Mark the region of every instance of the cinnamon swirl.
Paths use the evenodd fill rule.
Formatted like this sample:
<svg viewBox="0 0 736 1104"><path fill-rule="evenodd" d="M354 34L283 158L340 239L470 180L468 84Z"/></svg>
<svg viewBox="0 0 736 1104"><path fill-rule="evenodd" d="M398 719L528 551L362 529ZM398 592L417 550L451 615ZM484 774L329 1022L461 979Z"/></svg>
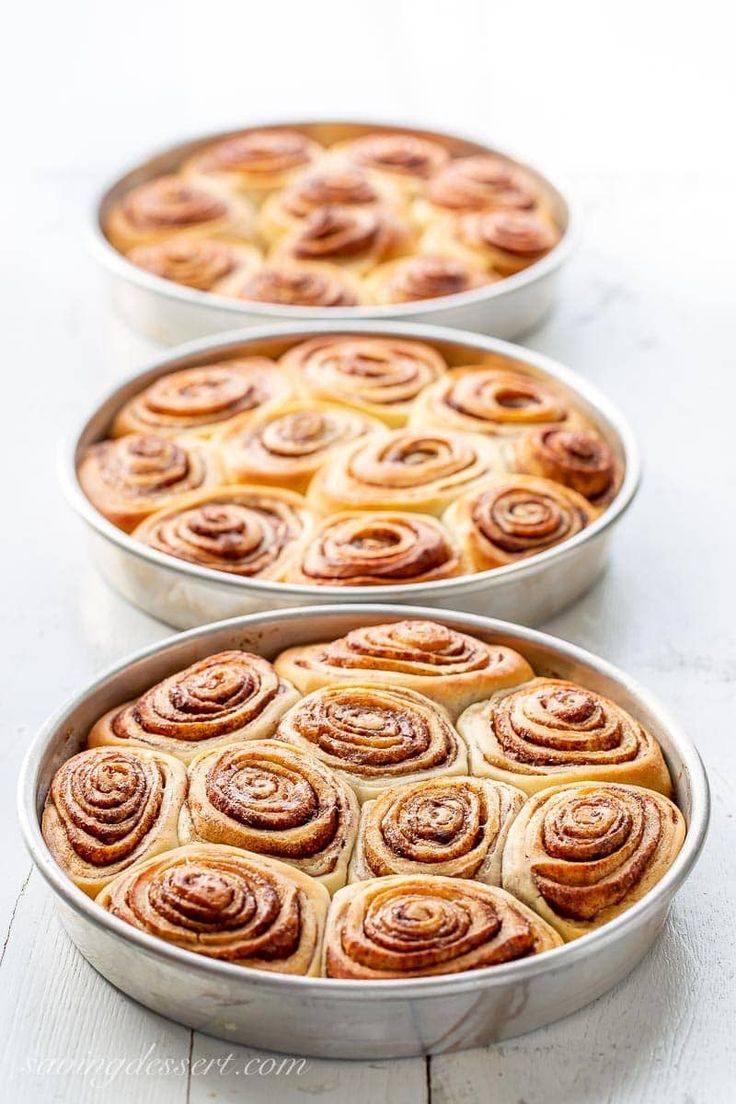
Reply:
<svg viewBox="0 0 736 1104"><path fill-rule="evenodd" d="M411 252L414 240L413 230L392 211L381 207L340 206L334 205L316 209L276 243L269 258L277 262L327 262L345 267L348 271L361 275L379 263Z"/></svg>
<svg viewBox="0 0 736 1104"><path fill-rule="evenodd" d="M216 486L222 481L222 469L217 454L204 442L182 438L175 440L152 433L135 433L119 439L103 441L91 446L78 468L78 479L86 495L101 514L118 527L130 532L146 518L160 509L177 502L189 492Z"/></svg>
<svg viewBox="0 0 736 1104"><path fill-rule="evenodd" d="M393 427L404 425L412 409L411 404L423 388L443 375L446 370L445 361L438 351L423 342L384 337L337 335L324 335L292 347L282 358L280 363L292 376L298 390L319 399L338 401L378 417Z"/></svg>
<svg viewBox="0 0 736 1104"><path fill-rule="evenodd" d="M424 196L416 202L416 216L422 223L437 217L489 210L506 209L525 211L538 211L547 207L542 191L530 175L518 166L494 154L476 154L451 160L429 181Z"/></svg>
<svg viewBox="0 0 736 1104"><path fill-rule="evenodd" d="M506 276L512 275L538 261L553 249L560 239L560 233L554 223L531 212L508 210L498 210L471 214L438 220L428 227L420 246L422 253L460 256L469 263Z"/></svg>
<svg viewBox="0 0 736 1104"><path fill-rule="evenodd" d="M377 304L414 302L463 293L488 284L499 278L478 268L473 267L460 258L416 255L383 263L372 270L365 280L366 292L370 301Z"/></svg>
<svg viewBox="0 0 736 1104"><path fill-rule="evenodd" d="M180 234L164 240L137 246L128 253L128 259L137 266L157 276L194 289L223 295L232 281L242 282L262 266L262 253L254 246L246 243Z"/></svg>
<svg viewBox="0 0 736 1104"><path fill-rule="evenodd" d="M281 580L298 550L298 543L312 534L314 519L301 496L281 488L253 486L225 486L213 490L179 499L172 507L158 511L134 530L133 537L150 547L173 557L211 569L248 578Z"/></svg>
<svg viewBox="0 0 736 1104"><path fill-rule="evenodd" d="M503 886L550 923L566 941L582 936L608 922L640 900L668 871L682 846L686 832L684 818L675 805L663 795L640 787L610 783L581 782L544 789L531 798L523 807L509 831L503 855Z"/></svg>
<svg viewBox="0 0 736 1104"><path fill-rule="evenodd" d="M378 173L408 193L416 193L450 158L446 148L438 142L416 134L396 132L372 132L359 137L340 142L331 147L330 155L338 159Z"/></svg>
<svg viewBox="0 0 736 1104"><path fill-rule="evenodd" d="M353 790L315 757L298 748L270 740L261 740L198 754L188 768L189 790L178 827L181 842L223 843L282 860L321 882L331 893L346 883L348 863L358 831L359 809Z"/></svg>
<svg viewBox="0 0 736 1104"><path fill-rule="evenodd" d="M510 455L510 463L513 469L520 472L552 479L582 494L597 507L602 508L609 504L618 492L623 477L622 466L606 441L597 431L581 427L571 428L543 428L529 429L514 442Z"/></svg>
<svg viewBox="0 0 736 1104"><path fill-rule="evenodd" d="M318 143L297 130L286 128L275 128L249 131L222 139L194 155L184 166L183 172L197 180L216 180L260 203L270 192L288 185L297 174L320 159L325 150Z"/></svg>
<svg viewBox="0 0 736 1104"><path fill-rule="evenodd" d="M536 678L515 689L498 691L487 701L474 704L459 718L458 727L469 746L473 774L507 782L531 794L551 785L587 780L619 782L643 786L669 796L672 791L670 776L658 743L648 731L622 708L602 695L569 681L550 678Z"/></svg>
<svg viewBox="0 0 736 1104"><path fill-rule="evenodd" d="M420 620L405 620L353 629L345 636L329 643L293 647L280 654L274 662L277 671L305 694L320 688L358 682L378 686L400 686L419 692L446 707L452 717L456 717L471 703L486 698L497 689L522 683L533 677L533 672L522 656L508 647L487 643L432 621Z"/></svg>
<svg viewBox="0 0 736 1104"><path fill-rule="evenodd" d="M413 781L439 774L444 775L464 774L467 768L466 749L450 722L446 710L421 694L405 688L380 686L373 682L325 687L310 694L295 704L279 723L275 738L312 753L352 786L362 803L400 782Z"/></svg>
<svg viewBox="0 0 736 1104"><path fill-rule="evenodd" d="M353 882L386 875L426 875L475 879L493 885L501 884L501 855L510 825L524 803L525 795L511 786L466 776L429 779L392 788L362 807L358 844L350 864L348 881Z"/></svg>
<svg viewBox="0 0 736 1104"><path fill-rule="evenodd" d="M141 746L168 753L188 764L198 752L230 744L266 738L272 735L280 718L299 697L292 685L281 678L270 663L259 656L244 651L232 650L207 657L161 681L134 701L111 709L92 728L88 740L88 747L114 747Z"/></svg>
<svg viewBox="0 0 736 1104"><path fill-rule="evenodd" d="M329 977L368 980L397 979L458 973L515 961L556 948L563 942L546 922L503 890L476 881L421 875L378 878L346 886L335 895L328 916L324 946L324 973Z"/></svg>
<svg viewBox="0 0 736 1104"><path fill-rule="evenodd" d="M72 881L89 896L95 897L105 885L134 864L178 845L177 822L187 789L186 771L181 763L169 755L140 748L99 747L77 753L60 766L54 775L43 811L42 832L53 858Z"/></svg>
<svg viewBox="0 0 736 1104"><path fill-rule="evenodd" d="M181 847L142 863L107 886L97 898L97 903L108 912L141 931L187 951L250 968L295 975L317 975L320 971L320 952L329 897L326 888L294 867L271 858L223 845L197 844Z"/></svg>
<svg viewBox="0 0 736 1104"><path fill-rule="evenodd" d="M360 280L342 267L335 264L314 262L276 261L272 260L246 278L231 281L222 289L222 293L238 299L300 307L320 308L339 307L353 307L362 304L364 295Z"/></svg>

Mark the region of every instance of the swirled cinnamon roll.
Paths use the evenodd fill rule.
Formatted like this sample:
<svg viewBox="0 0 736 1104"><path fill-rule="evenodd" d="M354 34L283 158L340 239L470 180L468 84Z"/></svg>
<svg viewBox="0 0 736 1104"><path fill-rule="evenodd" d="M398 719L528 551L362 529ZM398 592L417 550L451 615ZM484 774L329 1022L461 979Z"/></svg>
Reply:
<svg viewBox="0 0 736 1104"><path fill-rule="evenodd" d="M176 235L165 240L137 246L128 253L128 259L137 266L157 276L197 290L223 294L230 281L243 281L262 266L261 252L254 246L246 243L186 235Z"/></svg>
<svg viewBox="0 0 736 1104"><path fill-rule="evenodd" d="M446 148L438 142L413 133L389 132L372 132L359 137L340 142L331 147L330 156L357 166L380 174L406 192L413 193L424 187L426 181L448 162L449 154Z"/></svg>
<svg viewBox="0 0 736 1104"><path fill-rule="evenodd" d="M280 718L299 697L293 686L280 677L270 662L258 656L244 651L232 650L207 657L163 680L144 693L136 700L110 710L93 726L88 739L88 747L146 747L167 753L188 764L198 752L236 743L266 738L272 735Z"/></svg>
<svg viewBox="0 0 736 1104"><path fill-rule="evenodd" d="M217 455L206 443L182 438L175 440L152 433L135 433L116 440L108 440L92 445L78 467L78 480L85 494L100 513L118 527L130 532L146 518L158 510L179 500L189 492L217 486L222 480L222 469Z"/></svg>
<svg viewBox="0 0 736 1104"><path fill-rule="evenodd" d="M194 844L178 848L139 865L107 886L97 898L97 903L108 912L141 931L187 951L250 968L295 975L317 975L320 971L320 951L329 897L326 887L285 863L233 847L211 844Z"/></svg>
<svg viewBox="0 0 736 1104"><path fill-rule="evenodd" d="M499 436L517 435L526 428L538 426L579 426L583 420L562 394L549 384L540 382L510 366L507 358L497 357L498 365L474 365L455 368L422 391L414 405L409 424L418 428L433 426Z"/></svg>
<svg viewBox="0 0 736 1104"><path fill-rule="evenodd" d="M366 277L365 286L370 301L377 304L395 304L434 299L440 297L458 294L486 285L499 278L477 267L473 267L460 258L416 255L387 262L378 266Z"/></svg>
<svg viewBox="0 0 736 1104"><path fill-rule="evenodd" d="M358 831L359 807L353 790L315 757L298 748L270 740L261 740L198 754L188 768L189 792L180 817L179 832L181 843L197 842L226 844L282 860L325 885L331 893L346 883L348 863Z"/></svg>
<svg viewBox="0 0 736 1104"><path fill-rule="evenodd" d="M316 400L304 400L287 403L272 413L255 419L248 416L231 420L214 439L229 478L234 482L257 483L287 487L304 493L318 469L332 459L342 445L385 430L383 423L359 411Z"/></svg>
<svg viewBox="0 0 736 1104"><path fill-rule="evenodd" d="M532 428L519 437L512 447L510 463L513 470L554 480L577 491L601 509L609 504L618 492L623 474L622 466L606 441L596 430L579 427L561 428Z"/></svg>
<svg viewBox="0 0 736 1104"><path fill-rule="evenodd" d="M294 346L282 358L280 363L292 376L299 391L319 399L337 401L364 411L395 427L405 424L411 412L413 401L423 388L443 375L447 366L439 352L423 342L385 337L338 335L324 335Z"/></svg>
<svg viewBox="0 0 736 1104"><path fill-rule="evenodd" d="M435 622L416 619L358 628L331 643L292 647L280 654L275 661L276 670L305 694L320 688L358 682L378 686L401 686L421 693L447 708L452 717L456 717L472 702L482 700L501 687L517 685L533 677L531 667L518 653L507 647L484 642Z"/></svg>
<svg viewBox="0 0 736 1104"><path fill-rule="evenodd" d="M178 842L177 827L180 810L187 791L186 770L178 760L161 752L132 748L95 748L73 755L55 773L43 811L42 832L53 858L76 885L92 898L106 885L134 864L176 846Z"/></svg>
<svg viewBox="0 0 736 1104"><path fill-rule="evenodd" d="M470 747L472 773L512 784L529 794L549 786L586 780L620 782L643 786L669 796L672 791L670 776L658 743L644 727L613 701L573 682L549 678L536 678L512 690L500 690L487 701L471 705L458 720L458 728Z"/></svg>
<svg viewBox="0 0 736 1104"><path fill-rule="evenodd" d="M421 242L421 251L425 253L458 256L473 265L508 276L520 271L539 260L552 250L560 240L560 232L554 224L532 212L505 210L498 210L471 214L439 220L429 226Z"/></svg>
<svg viewBox="0 0 736 1104"><path fill-rule="evenodd" d="M218 181L260 203L270 192L288 185L295 176L323 156L323 147L299 131L287 128L274 128L249 131L219 140L190 158L183 168L184 173L199 180L203 178Z"/></svg>
<svg viewBox="0 0 736 1104"><path fill-rule="evenodd" d="M492 478L480 488L451 504L442 516L443 523L456 537L473 572L506 566L547 550L574 536L594 520L596 511L585 498L569 488L550 480L520 475L505 475Z"/></svg>
<svg viewBox="0 0 736 1104"><path fill-rule="evenodd" d="M456 577L466 570L464 559L450 532L431 516L413 513L355 511L336 514L323 521L315 534L304 543L285 576L286 581L317 586L370 586L415 584Z"/></svg>
<svg viewBox="0 0 736 1104"><path fill-rule="evenodd" d="M360 306L364 297L361 281L343 267L329 263L284 261L280 262L272 260L246 278L228 282L220 293L242 300L312 308L349 307Z"/></svg>
<svg viewBox="0 0 736 1104"><path fill-rule="evenodd" d="M162 241L177 235L224 235L239 239L250 240L253 227L253 214L251 206L245 199L237 197L206 181L192 181L177 175L166 175L136 186L112 206L104 221L104 231L111 243L122 252L127 253L135 247Z"/></svg>
<svg viewBox="0 0 736 1104"><path fill-rule="evenodd" d="M398 193L394 187L376 175L351 165L327 161L299 175L287 188L270 196L259 213L258 228L263 238L270 243L277 241L282 235L299 227L302 222L316 211L328 206L353 207L374 207L381 205L398 211L403 207Z"/></svg>
<svg viewBox="0 0 736 1104"><path fill-rule="evenodd" d="M327 514L351 508L370 510L392 509L411 510L438 515L457 497L476 488L489 476L503 469L500 453L494 442L487 436L440 429L427 431L399 429L382 436L372 437L345 447L332 463L318 472L308 489L308 502L318 512Z"/></svg>
<svg viewBox="0 0 736 1104"><path fill-rule="evenodd" d="M265 357L253 356L218 362L172 372L160 377L124 405L116 417L112 429L113 436L145 432L179 435L183 433L209 437L219 425L237 415L263 413L288 400L293 392L288 379L274 362Z"/></svg>
<svg viewBox="0 0 736 1104"><path fill-rule="evenodd" d="M381 262L410 253L414 242L413 230L391 210L378 206L341 206L334 205L316 209L276 243L270 255L270 260L278 262L327 262L345 267L348 271L361 275Z"/></svg>
<svg viewBox="0 0 736 1104"><path fill-rule="evenodd" d="M524 803L525 795L511 786L466 776L433 778L391 788L363 806L358 844L351 860L348 881L353 882L387 875L427 875L472 879L500 886L502 851L510 825Z"/></svg>
<svg viewBox="0 0 736 1104"><path fill-rule="evenodd" d="M424 196L417 201L416 214L420 221L427 221L433 217L464 214L478 211L504 209L535 211L546 205L545 200L533 178L518 166L494 154L476 154L451 160L429 181Z"/></svg>
<svg viewBox="0 0 736 1104"><path fill-rule="evenodd" d="M299 542L310 537L314 527L314 520L301 495L277 487L245 486L226 486L180 499L173 507L157 512L135 529L133 537L160 552L202 567L248 578L281 580L297 552Z"/></svg>
<svg viewBox="0 0 736 1104"><path fill-rule="evenodd" d="M606 783L581 782L542 790L525 804L509 831L503 857L503 886L550 923L567 942L604 925L639 900L667 873L680 850L686 834L685 820L675 805L661 794L635 786Z"/></svg>
<svg viewBox="0 0 736 1104"><path fill-rule="evenodd" d="M361 803L402 782L411 782L434 775L465 774L467 767L466 749L453 727L446 710L423 695L405 688L355 682L345 685L324 687L304 697L287 712L279 724L275 738L311 753L336 772L354 789Z"/></svg>
<svg viewBox="0 0 736 1104"><path fill-rule="evenodd" d="M562 940L546 922L504 890L475 881L422 875L384 877L348 885L334 896L328 916L324 944L324 973L329 977L363 980L397 979L459 973L515 961L561 946Z"/></svg>

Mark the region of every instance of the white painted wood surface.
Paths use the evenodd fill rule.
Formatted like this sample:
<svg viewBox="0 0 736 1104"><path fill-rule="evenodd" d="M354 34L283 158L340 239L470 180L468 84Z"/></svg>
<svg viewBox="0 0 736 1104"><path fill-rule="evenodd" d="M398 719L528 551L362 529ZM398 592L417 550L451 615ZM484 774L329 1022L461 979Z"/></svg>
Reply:
<svg viewBox="0 0 736 1104"><path fill-rule="evenodd" d="M232 0L127 0L126 5L47 0L14 8L0 79L5 107L0 242L3 315L4 508L2 586L6 719L0 748L0 788L6 840L0 889L0 1083L7 1100L190 1102L326 1100L525 1104L639 1101L686 1104L726 1100L734 1083L734 802L736 759L733 726L736 645L734 627L734 286L736 174L728 113L736 88L722 5L489 3L376 0L370 5L273 3L264 10ZM609 573L586 598L546 627L628 668L675 710L698 743L710 772L715 808L709 844L655 951L620 988L563 1023L487 1050L399 1063L310 1063L302 1074L239 1073L254 1056L239 1048L221 1073L230 1047L157 1017L112 990L74 952L56 920L51 900L22 850L13 812L15 779L23 750L38 724L71 691L125 652L166 635L167 629L124 604L93 575L85 554L82 530L61 499L54 470L57 446L84 409L151 350L108 316L98 274L83 245L87 204L95 189L117 168L177 135L301 113L407 117L486 136L567 173L584 204L583 242L566 276L559 311L528 342L588 375L623 406L641 437L646 465L644 489L622 529ZM170 1073L139 1071L151 1057L179 1063Z"/></svg>

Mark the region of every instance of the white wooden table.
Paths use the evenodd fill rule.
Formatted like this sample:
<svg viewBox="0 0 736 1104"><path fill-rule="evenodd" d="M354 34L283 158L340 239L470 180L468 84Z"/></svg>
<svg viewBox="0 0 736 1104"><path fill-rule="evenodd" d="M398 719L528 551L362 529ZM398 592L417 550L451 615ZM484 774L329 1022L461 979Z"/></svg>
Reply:
<svg viewBox="0 0 736 1104"><path fill-rule="evenodd" d="M726 110L733 101L729 36L716 25L718 5L562 5L544 4L375 2L370 6L274 3L256 17L251 4L129 1L124 5L47 1L17 11L1 76L3 103L16 113L4 126L1 222L3 329L3 544L4 725L0 751L5 841L0 889L0 1080L7 1100L205 1102L326 1100L527 1104L639 1101L689 1104L725 1100L736 1079L734 1052L734 794L736 790L734 579L734 371L733 334L736 176ZM89 568L81 528L61 500L54 468L59 441L93 400L152 351L108 316L99 278L82 240L89 196L113 170L170 138L269 116L405 116L486 136L566 171L580 195L585 212L584 241L569 269L558 313L528 341L594 380L625 409L641 438L646 468L643 491L621 530L611 569L586 599L545 627L631 670L678 713L703 752L713 788L714 811L710 841L654 952L617 990L562 1023L499 1046L434 1059L360 1064L311 1061L302 1074L277 1075L255 1062L244 1075L246 1053L155 1016L113 990L75 953L57 922L49 895L23 852L13 812L16 771L37 724L69 693L110 662L168 632L109 592ZM200 1063L234 1053L225 1071ZM170 1073L152 1072L151 1058L171 1060Z"/></svg>

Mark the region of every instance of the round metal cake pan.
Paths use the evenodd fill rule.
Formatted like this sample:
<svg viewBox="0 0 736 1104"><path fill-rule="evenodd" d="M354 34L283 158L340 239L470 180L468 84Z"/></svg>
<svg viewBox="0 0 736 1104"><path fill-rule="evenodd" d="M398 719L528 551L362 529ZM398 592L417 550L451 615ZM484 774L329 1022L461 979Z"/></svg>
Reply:
<svg viewBox="0 0 736 1104"><path fill-rule="evenodd" d="M254 615L190 631L143 650L110 669L68 703L41 729L26 756L19 784L19 812L24 837L34 863L53 890L66 931L87 960L116 987L157 1012L219 1038L296 1055L375 1059L442 1053L489 1044L546 1025L586 1005L620 982L649 950L665 922L670 903L698 858L708 827L709 795L706 774L693 744L655 700L622 671L574 645L522 627L467 614L451 614L437 609L373 604L306 608ZM374 982L294 977L247 969L186 952L139 931L100 909L55 864L40 833L40 816L52 776L62 762L84 746L89 729L103 712L136 696L161 679L208 654L239 647L273 657L284 648L338 637L353 628L417 616L430 618L483 639L512 646L522 652L539 674L573 679L612 698L639 719L660 742L674 782L676 800L687 821L688 834L676 861L648 895L603 928L541 956L458 975Z"/></svg>
<svg viewBox="0 0 736 1104"><path fill-rule="evenodd" d="M479 141L422 128L372 122L282 121L209 135L181 143L153 155L109 184L95 202L91 222L93 251L107 272L113 306L132 328L161 344L174 344L240 327L317 319L337 323L373 319L432 322L507 338L516 337L537 325L553 305L560 267L569 256L574 240L574 213L569 193L540 172L518 158ZM344 308L307 308L239 301L177 285L138 268L110 244L102 229L109 207L134 186L177 169L189 157L209 144L264 125L271 129L297 129L326 144L356 137L371 131L408 132L440 141L455 155L493 152L521 166L545 187L563 236L557 246L546 256L523 271L492 285L451 296L409 304Z"/></svg>
<svg viewBox="0 0 736 1104"><path fill-rule="evenodd" d="M185 628L243 614L310 603L400 601L478 612L527 624L539 624L588 590L605 566L614 529L636 493L640 472L638 451L632 431L618 410L584 379L545 356L499 340L440 327L375 321L341 326L311 323L243 331L186 345L157 360L117 388L89 416L63 455L62 478L69 500L90 528L94 558L103 576L132 603L174 627ZM155 379L173 370L241 354L278 356L293 344L322 333L393 335L418 339L436 346L452 365L480 363L487 354L504 354L521 363L532 378L551 381L578 404L608 441L626 471L622 485L614 501L596 521L569 540L530 559L497 569L438 582L372 587L336 587L301 585L246 579L190 564L147 548L107 521L88 500L77 480L77 465L89 446L106 436L115 414L125 401Z"/></svg>

